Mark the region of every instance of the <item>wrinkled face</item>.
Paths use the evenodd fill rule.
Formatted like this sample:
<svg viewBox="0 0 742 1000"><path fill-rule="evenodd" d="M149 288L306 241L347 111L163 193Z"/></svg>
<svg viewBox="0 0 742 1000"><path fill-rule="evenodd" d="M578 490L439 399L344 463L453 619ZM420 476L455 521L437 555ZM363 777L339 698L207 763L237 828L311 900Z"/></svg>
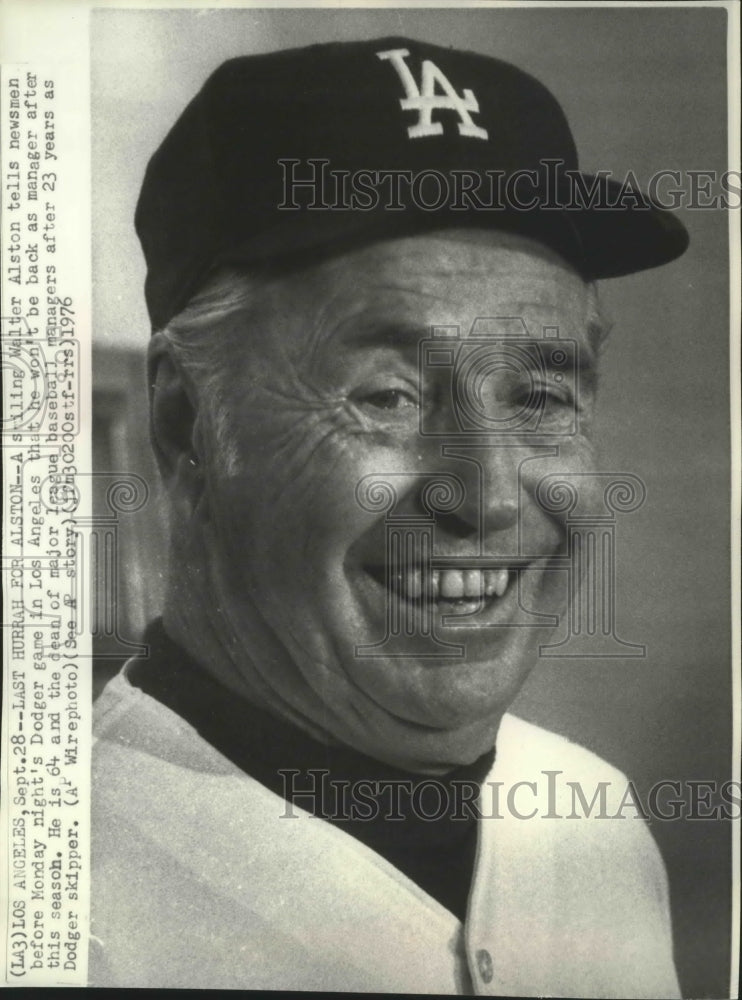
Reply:
<svg viewBox="0 0 742 1000"><path fill-rule="evenodd" d="M244 321L244 352L232 362L229 423L236 461L229 467L220 454L211 455L208 468L209 546L218 612L271 698L291 718L390 763L431 771L470 761L492 746L498 723L538 658L538 646L553 638L540 615L559 613L566 601L566 573L554 562L565 555L565 528L536 499L536 485L546 474L588 471L593 461L590 439L593 358L588 331L591 291L567 265L529 240L492 232L454 231L378 243L269 284ZM459 338L426 346L434 327ZM561 353L543 345L556 332L565 342Z"/></svg>

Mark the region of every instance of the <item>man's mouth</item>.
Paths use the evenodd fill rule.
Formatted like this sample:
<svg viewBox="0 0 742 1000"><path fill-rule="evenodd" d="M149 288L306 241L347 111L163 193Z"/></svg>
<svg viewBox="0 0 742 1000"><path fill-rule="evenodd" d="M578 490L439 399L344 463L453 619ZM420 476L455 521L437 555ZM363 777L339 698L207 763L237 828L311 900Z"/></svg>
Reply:
<svg viewBox="0 0 742 1000"><path fill-rule="evenodd" d="M425 573L419 568L402 569L391 567L388 572L385 567L368 567L369 573L381 584L389 587L392 592L409 601L421 601L424 595L437 604L454 603L462 607L504 597L513 575L508 568L487 569L483 570L472 568L453 568L441 570L433 569Z"/></svg>

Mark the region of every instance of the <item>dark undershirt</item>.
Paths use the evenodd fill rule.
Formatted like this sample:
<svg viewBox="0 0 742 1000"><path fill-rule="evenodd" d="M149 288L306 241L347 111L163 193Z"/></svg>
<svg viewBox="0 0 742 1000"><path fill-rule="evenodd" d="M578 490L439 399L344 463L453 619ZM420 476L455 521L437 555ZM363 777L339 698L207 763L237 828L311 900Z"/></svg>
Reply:
<svg viewBox="0 0 742 1000"><path fill-rule="evenodd" d="M178 714L216 749L247 774L292 804L340 827L386 859L460 919L464 920L476 853L477 825L473 808L465 805L475 800L477 789L493 765L494 749L472 763L435 780L395 768L341 745L329 746L315 740L292 725L243 700L215 681L167 635L160 618L149 625L144 636L151 655L134 662L127 673L131 683Z"/></svg>

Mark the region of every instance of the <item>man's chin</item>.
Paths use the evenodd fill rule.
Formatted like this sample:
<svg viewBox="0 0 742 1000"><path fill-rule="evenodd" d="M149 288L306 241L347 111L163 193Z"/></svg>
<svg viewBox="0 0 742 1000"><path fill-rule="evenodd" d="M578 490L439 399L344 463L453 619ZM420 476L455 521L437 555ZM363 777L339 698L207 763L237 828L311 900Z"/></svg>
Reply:
<svg viewBox="0 0 742 1000"><path fill-rule="evenodd" d="M389 729L405 732L410 738L427 743L446 742L448 736L455 733L491 730L516 697L529 671L505 658L501 660L456 658L419 658L411 655L356 659L349 675L360 709L359 714L388 724Z"/></svg>
<svg viewBox="0 0 742 1000"><path fill-rule="evenodd" d="M422 725L398 718L393 724L386 724L381 732L369 735L362 744L356 741L354 749L394 767L423 774L437 775L444 774L455 768L471 764L493 748L503 711L490 717L450 728Z"/></svg>

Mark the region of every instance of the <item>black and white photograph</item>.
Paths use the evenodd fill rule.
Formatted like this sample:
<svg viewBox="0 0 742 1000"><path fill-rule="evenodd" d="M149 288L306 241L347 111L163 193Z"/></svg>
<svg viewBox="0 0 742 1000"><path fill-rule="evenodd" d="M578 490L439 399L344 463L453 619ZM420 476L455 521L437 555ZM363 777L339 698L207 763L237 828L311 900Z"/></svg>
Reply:
<svg viewBox="0 0 742 1000"><path fill-rule="evenodd" d="M5 578L10 670L4 689L3 849L12 878L5 925L7 985L593 998L723 998L738 995L740 887L739 464L739 13L732 4L232 5L85 5L88 143L77 145L90 195L77 236L89 246L89 307L76 307L64 284L74 254L55 213L64 191L62 87L21 63L3 73L4 127L15 128L3 150L3 279L14 308L3 312L3 376L13 392L2 415L4 467L15 476L3 531L13 544ZM81 414L73 428L70 380L77 363ZM85 766L89 789L64 769Z"/></svg>

